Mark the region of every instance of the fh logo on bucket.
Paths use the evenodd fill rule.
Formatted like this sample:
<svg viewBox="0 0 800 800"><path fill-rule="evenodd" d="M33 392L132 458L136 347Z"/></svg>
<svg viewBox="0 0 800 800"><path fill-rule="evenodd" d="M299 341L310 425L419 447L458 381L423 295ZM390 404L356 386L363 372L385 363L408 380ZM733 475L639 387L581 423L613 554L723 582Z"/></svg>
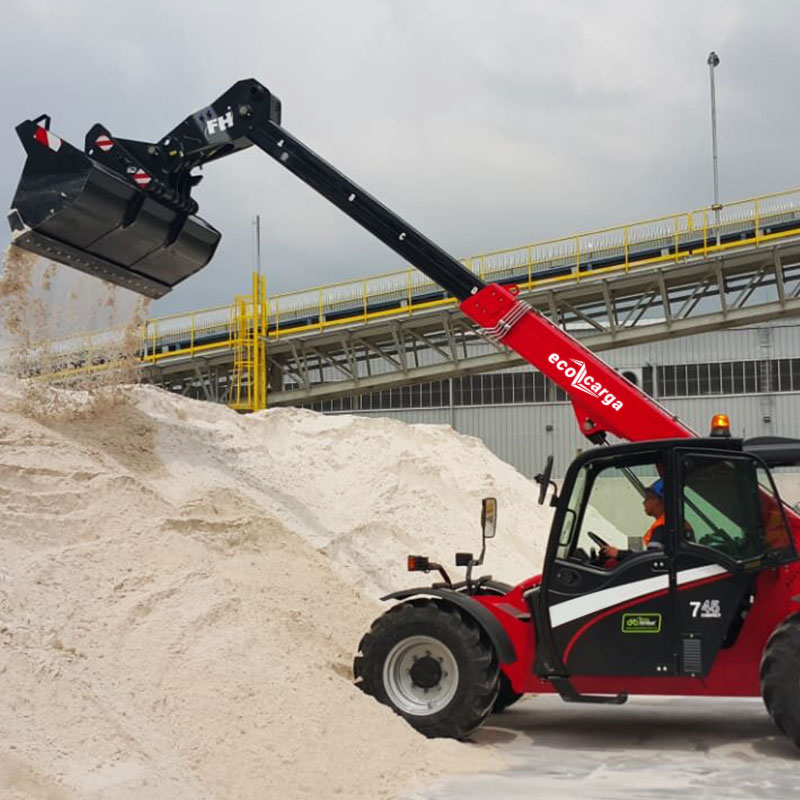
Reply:
<svg viewBox="0 0 800 800"><path fill-rule="evenodd" d="M568 378L572 379L571 386L598 399L606 406L610 406L618 412L623 406L622 401L618 400L615 395L609 392L602 384L589 374L583 361L572 359L568 360L577 366L571 366L569 362L555 353L551 353L547 360L552 364Z"/></svg>

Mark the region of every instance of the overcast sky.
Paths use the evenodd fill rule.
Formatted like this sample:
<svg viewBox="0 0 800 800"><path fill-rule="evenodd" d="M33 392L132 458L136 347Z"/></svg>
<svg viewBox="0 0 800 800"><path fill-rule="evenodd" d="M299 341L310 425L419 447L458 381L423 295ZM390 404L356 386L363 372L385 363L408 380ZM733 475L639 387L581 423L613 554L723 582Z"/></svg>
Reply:
<svg viewBox="0 0 800 800"><path fill-rule="evenodd" d="M0 0L5 14L0 36L0 109L0 185L8 208L25 158L13 128L20 121L48 112L54 132L81 148L87 128L99 121L121 137L155 141L241 78L256 77L283 101L283 126L456 257L709 205L713 197L708 52L715 49L722 61L716 72L721 197L724 202L800 186L797 170L799 4L788 0L698 2L630 0L486 0L315 0L311 1L107 0ZM262 216L262 262L273 294L404 267L400 259L260 151L252 149L209 165L195 194L201 215L224 234L213 263L151 307L155 315L222 304L248 289L253 260L252 217Z"/></svg>

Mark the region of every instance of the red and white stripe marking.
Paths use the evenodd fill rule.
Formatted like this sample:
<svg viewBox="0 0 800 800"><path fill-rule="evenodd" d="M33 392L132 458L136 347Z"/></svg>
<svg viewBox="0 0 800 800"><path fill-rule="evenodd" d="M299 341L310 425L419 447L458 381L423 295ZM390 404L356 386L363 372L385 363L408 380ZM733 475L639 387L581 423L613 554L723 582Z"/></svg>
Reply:
<svg viewBox="0 0 800 800"><path fill-rule="evenodd" d="M109 137L105 135L99 135L95 141L96 146L102 151L107 152L112 149L114 145L113 141Z"/></svg>
<svg viewBox="0 0 800 800"><path fill-rule="evenodd" d="M133 173L133 179L139 186L143 188L147 186L152 180L148 173L141 169L137 169L135 173Z"/></svg>
<svg viewBox="0 0 800 800"><path fill-rule="evenodd" d="M48 130L41 126L38 126L34 134L35 140L41 144L56 152L60 149L62 140Z"/></svg>

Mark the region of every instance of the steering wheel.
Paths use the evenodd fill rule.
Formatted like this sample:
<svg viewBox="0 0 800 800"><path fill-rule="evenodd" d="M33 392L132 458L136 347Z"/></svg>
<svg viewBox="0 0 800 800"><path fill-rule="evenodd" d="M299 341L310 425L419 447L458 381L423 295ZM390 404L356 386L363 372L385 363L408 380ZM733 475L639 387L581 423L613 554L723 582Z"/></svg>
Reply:
<svg viewBox="0 0 800 800"><path fill-rule="evenodd" d="M609 543L593 532L591 531L587 531L587 534L592 541L600 547L604 547L609 546Z"/></svg>
<svg viewBox="0 0 800 800"><path fill-rule="evenodd" d="M577 548L573 554L573 558L593 566L604 568L608 568L609 559L597 552L593 547L588 554L583 548ZM600 537L595 534L589 533L592 539L602 547L606 544Z"/></svg>
<svg viewBox="0 0 800 800"><path fill-rule="evenodd" d="M712 532L703 537L699 543L706 546L713 547L724 547L732 552L736 552L738 545L736 541L724 530L717 528Z"/></svg>

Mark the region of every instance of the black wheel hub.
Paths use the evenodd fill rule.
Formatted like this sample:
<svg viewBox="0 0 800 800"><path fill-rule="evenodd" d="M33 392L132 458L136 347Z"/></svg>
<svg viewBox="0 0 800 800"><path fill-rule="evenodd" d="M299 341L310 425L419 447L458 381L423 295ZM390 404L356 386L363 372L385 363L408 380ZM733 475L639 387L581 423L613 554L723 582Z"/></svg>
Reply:
<svg viewBox="0 0 800 800"><path fill-rule="evenodd" d="M425 656L415 661L410 671L410 676L415 685L424 689L429 689L439 684L442 677L442 669L438 661L432 657Z"/></svg>

